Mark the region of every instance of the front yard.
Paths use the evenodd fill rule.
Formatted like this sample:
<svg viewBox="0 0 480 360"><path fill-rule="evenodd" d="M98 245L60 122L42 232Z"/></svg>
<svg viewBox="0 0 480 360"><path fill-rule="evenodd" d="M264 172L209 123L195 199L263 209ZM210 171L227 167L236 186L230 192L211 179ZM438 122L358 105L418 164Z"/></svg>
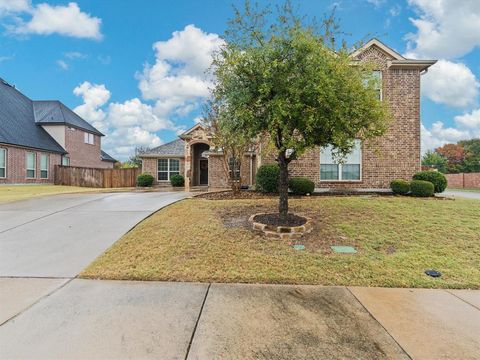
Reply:
<svg viewBox="0 0 480 360"><path fill-rule="evenodd" d="M277 203L275 199L215 200L198 198L186 200L165 208L143 222L92 263L80 276L87 278L218 282L277 283L401 287L480 288L480 202L471 200L446 200L385 196L358 196L316 197L291 200L291 210L313 217L315 224L313 232L295 243L305 245L305 250L296 250L286 241L265 238L251 231L247 222L248 215L266 210L274 211ZM330 249L330 245L352 245L359 251L355 254L334 254ZM423 271L431 268L441 271L444 276L436 279L426 276Z"/></svg>
<svg viewBox="0 0 480 360"><path fill-rule="evenodd" d="M91 188L68 186L53 185L47 184L49 185L14 185L10 186L6 185L0 185L0 203L22 200L43 196L60 194L69 193L74 193L89 192L96 191L96 189Z"/></svg>

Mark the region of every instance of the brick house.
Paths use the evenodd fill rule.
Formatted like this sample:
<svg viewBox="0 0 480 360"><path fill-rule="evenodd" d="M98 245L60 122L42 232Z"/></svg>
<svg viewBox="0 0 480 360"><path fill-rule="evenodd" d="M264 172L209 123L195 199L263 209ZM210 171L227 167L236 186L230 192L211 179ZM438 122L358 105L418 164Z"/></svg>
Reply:
<svg viewBox="0 0 480 360"><path fill-rule="evenodd" d="M420 138L420 77L436 60L414 60L405 58L376 39L372 39L351 55L353 61L372 61L378 66L374 74L379 79L378 96L381 101L388 101L394 118L387 132L371 146L357 141L355 149L342 164L336 163L332 157L332 148L315 148L291 163L289 167L289 176L304 176L314 181L316 188L337 189L384 189L389 187L390 181L396 178L410 179L414 173L421 169ZM219 155L215 151L209 135L201 125L196 125L172 142L155 148L141 156L143 163L143 171L153 174L159 185L168 184L171 175L179 173L186 177L186 187L195 186L208 186L212 188L221 188L228 185ZM245 185L253 185L255 177L255 170L262 164L275 162L272 154L264 154L261 149L257 153L245 154L242 178Z"/></svg>
<svg viewBox="0 0 480 360"><path fill-rule="evenodd" d="M33 101L2 79L0 79L0 184L25 183L52 183L54 179L54 165L65 165L98 168L112 168L116 160L101 150L101 139L104 135L59 101Z"/></svg>

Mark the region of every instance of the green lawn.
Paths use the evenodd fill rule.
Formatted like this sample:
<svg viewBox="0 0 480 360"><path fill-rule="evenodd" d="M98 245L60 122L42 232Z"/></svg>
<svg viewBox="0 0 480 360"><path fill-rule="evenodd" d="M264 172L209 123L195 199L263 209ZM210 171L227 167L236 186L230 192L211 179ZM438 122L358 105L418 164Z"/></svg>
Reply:
<svg viewBox="0 0 480 360"><path fill-rule="evenodd" d="M116 189L104 189L81 187L54 185L20 185L8 186L0 185L0 203L15 201L44 196L51 195L70 193L97 192L112 191Z"/></svg>
<svg viewBox="0 0 480 360"><path fill-rule="evenodd" d="M467 189L465 188L448 188L447 190L457 191L472 192L476 192L480 193L480 189L478 188Z"/></svg>
<svg viewBox="0 0 480 360"><path fill-rule="evenodd" d="M185 281L218 282L279 283L400 287L480 288L480 202L470 200L444 200L403 197L379 197L358 196L354 197L317 197L291 200L292 211L314 217L316 229L299 242L307 246L305 251L294 250L287 241L268 239L254 233L247 227L248 216L253 213L276 209L275 199L226 200L189 199L170 206L150 217L125 236L91 264L80 276L87 278ZM357 254L335 254L330 251L330 245L354 245L358 250ZM433 268L444 273L441 279L426 277L423 270Z"/></svg>

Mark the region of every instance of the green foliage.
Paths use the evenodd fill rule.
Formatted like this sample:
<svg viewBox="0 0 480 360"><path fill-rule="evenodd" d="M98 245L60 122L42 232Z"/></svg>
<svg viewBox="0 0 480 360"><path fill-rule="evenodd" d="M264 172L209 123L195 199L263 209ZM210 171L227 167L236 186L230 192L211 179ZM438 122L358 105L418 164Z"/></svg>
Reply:
<svg viewBox="0 0 480 360"><path fill-rule="evenodd" d="M141 173L143 174L138 175L137 180L137 186L142 187L151 187L153 183L154 179L154 178L151 174L145 173Z"/></svg>
<svg viewBox="0 0 480 360"><path fill-rule="evenodd" d="M401 195L405 195L409 193L410 191L410 182L402 179L395 179L390 183L390 187L393 193L396 194Z"/></svg>
<svg viewBox="0 0 480 360"><path fill-rule="evenodd" d="M422 171L417 173L413 176L413 180L421 180L428 181L434 184L434 189L435 193L440 193L444 191L446 189L447 185L447 180L443 174L437 171Z"/></svg>
<svg viewBox="0 0 480 360"><path fill-rule="evenodd" d="M174 187L183 187L185 182L184 178L182 175L176 174L177 175L172 175L170 178L171 185Z"/></svg>
<svg viewBox="0 0 480 360"><path fill-rule="evenodd" d="M412 180L410 184L411 193L413 196L420 197L429 197L434 195L434 184L428 181L420 180Z"/></svg>
<svg viewBox="0 0 480 360"><path fill-rule="evenodd" d="M438 153L433 151L428 151L423 155L422 160L422 165L426 166L430 166L434 168L443 173L447 172L446 171L448 161L445 157Z"/></svg>
<svg viewBox="0 0 480 360"><path fill-rule="evenodd" d="M480 172L480 139L472 139L470 140L459 141L458 144L464 147L466 154L464 161L464 172Z"/></svg>
<svg viewBox="0 0 480 360"><path fill-rule="evenodd" d="M295 178L290 178L289 183L289 188L293 194L298 195L303 195L312 194L314 191L315 186L314 182L307 178L301 177L293 177Z"/></svg>
<svg viewBox="0 0 480 360"><path fill-rule="evenodd" d="M305 26L305 19L295 16L288 1L279 8L276 20L268 9L259 10L246 5L243 12L237 10L234 18L230 22L226 43L215 57L212 69L216 80L213 98L227 108L230 116L235 122L231 130L245 133L251 138L263 138L276 150L276 158L281 170L279 185L280 201L279 211L282 216L286 216L288 209L288 164L309 149L331 145L338 150L338 155L346 155L353 149L355 139L370 139L383 134L391 117L388 107L388 101L378 101L377 80L371 75L376 66L367 62L359 62L352 66L351 50L344 44L337 48L332 40L340 31L333 16L325 18L318 28Z"/></svg>
<svg viewBox="0 0 480 360"><path fill-rule="evenodd" d="M278 192L279 173L280 173L278 165L273 164L269 165L263 165L258 168L256 175L256 186L259 191L266 193L274 193Z"/></svg>

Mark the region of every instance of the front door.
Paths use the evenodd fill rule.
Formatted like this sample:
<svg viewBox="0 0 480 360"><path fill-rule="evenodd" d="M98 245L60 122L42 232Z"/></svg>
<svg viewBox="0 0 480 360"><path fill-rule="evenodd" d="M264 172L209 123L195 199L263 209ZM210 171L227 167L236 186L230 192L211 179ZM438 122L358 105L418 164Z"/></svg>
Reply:
<svg viewBox="0 0 480 360"><path fill-rule="evenodd" d="M201 159L200 162L200 182L199 180L200 185L208 185L208 160L206 159Z"/></svg>

